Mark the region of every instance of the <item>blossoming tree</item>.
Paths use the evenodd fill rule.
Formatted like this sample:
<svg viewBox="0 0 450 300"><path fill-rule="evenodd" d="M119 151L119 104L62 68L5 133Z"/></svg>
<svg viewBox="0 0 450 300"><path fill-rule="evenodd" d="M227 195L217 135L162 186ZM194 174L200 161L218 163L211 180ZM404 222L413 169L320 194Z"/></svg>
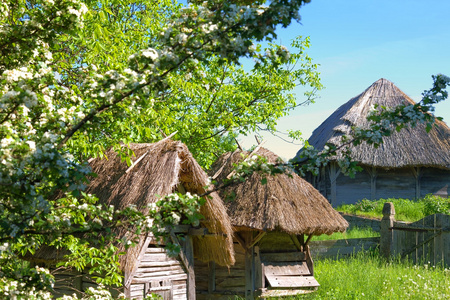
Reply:
<svg viewBox="0 0 450 300"><path fill-rule="evenodd" d="M70 250L63 265L81 270L89 263L92 272L103 274L98 281L107 284L122 284L113 234L104 234L103 247L86 247L104 228L104 223L114 226L130 226L143 230L155 230L173 222L173 218L160 217L161 223L150 222L153 216L163 212L155 206L146 216L131 208L121 211L97 205L95 196L82 193L89 170L86 161L89 156L101 155L105 147L117 145L119 141L152 141L160 138L160 132L180 131L179 138L189 144L203 164L208 166L214 151L227 150L233 134L264 126L273 131L277 118L296 105L292 94L287 93L297 84L307 84L313 89L320 88L315 67L303 51L308 41L294 41L299 53L289 53L286 48L273 45L261 52L256 42L273 40L277 26L286 26L299 18L298 9L309 0L235 1L191 1L188 7L173 5L171 1L59 0L20 0L0 2L0 293L2 297L49 298L53 278L45 268L28 265L22 258L44 245ZM348 141L355 143L365 140L375 143L396 124L412 121L429 120L425 107L447 96L443 90L450 83L446 76L436 76L435 85L425 97L424 105L385 112L373 116L374 128L359 131ZM255 170L273 173L282 172L279 166L268 166L261 162L242 167L238 175ZM251 57L256 61L253 73L247 74L238 64L240 57ZM320 153L310 151L311 165L323 162L323 158L338 149ZM185 205L196 208L201 202L198 196L190 196ZM299 61L302 67L295 70L281 68ZM64 191L65 197L58 199L52 197L56 191ZM133 245L133 240L122 241L128 247ZM176 207L178 197L169 196ZM388 125L379 120L391 120ZM209 147L213 150L207 153L203 150Z"/></svg>
<svg viewBox="0 0 450 300"><path fill-rule="evenodd" d="M110 135L116 131L110 129L126 119L150 117L140 134L155 135L156 129L172 130L160 125L180 117L180 101L192 102L192 107L206 106L211 113L227 114L212 131L213 135L225 128L227 132L266 123L271 127L277 118L262 119L241 124L237 117L250 115L248 107L254 107L253 115L262 114L256 103L261 105L270 95L289 88L290 82L284 87L270 87L270 93L247 99L241 97L241 104L223 110L224 101L233 91L228 89L227 95L218 93L219 85L212 85L210 80L220 78L244 88L249 78L237 65L239 58L244 56L256 58L260 81L265 78L287 78L288 73L268 73L268 69L295 61L286 48L275 46L262 53L252 47L255 41L269 40L275 36L275 29L277 25L287 26L293 19L299 19L298 9L304 1L275 0L263 6L263 1L203 1L192 1L188 7L170 6L159 23L148 24L148 18L138 17L158 2L163 9L165 2L141 1L118 1L128 9L136 13L131 19L142 28L149 26L150 30L133 35L143 40L130 40L128 46L134 53L130 55L129 50L101 56L100 52L110 50L101 38L107 31L116 32L117 28L100 26L103 21L118 16L116 1L45 0L3 1L0 5L0 159L2 163L0 171L0 293L6 297L44 298L50 296L52 278L47 269L30 265L21 258L44 245L68 249L70 253L63 264L82 270L89 262L92 272L107 275L98 279L105 284L121 284L121 279L112 235L105 235L102 248L84 247L100 231L104 231L103 223L108 222L112 227L132 225L143 230L165 225L147 222L158 211L154 209L146 216L131 208L120 211L96 205L95 196L82 194L90 170L85 161L86 157L102 151L102 147L120 142ZM191 95L201 84L206 76L212 92L200 101ZM271 97L272 103L281 100L275 107L288 108L295 105L290 96L286 98ZM195 78L193 87L182 87L180 80L188 76ZM310 82L314 88L314 67L306 57L306 66L311 72ZM64 191L66 196L57 200L52 197L56 191ZM129 35L134 26L119 29ZM201 201L194 197L190 205L195 207ZM123 130L121 138L137 129ZM193 110L189 114L189 119L199 113ZM133 245L133 240L123 242L128 246ZM121 220L124 216L128 220L125 225ZM120 19L108 24L120 24ZM184 139L190 139L194 134L190 133ZM90 138L83 143L83 135ZM174 93L175 87L183 93ZM297 79L304 75L297 73ZM196 129L209 126L204 124Z"/></svg>

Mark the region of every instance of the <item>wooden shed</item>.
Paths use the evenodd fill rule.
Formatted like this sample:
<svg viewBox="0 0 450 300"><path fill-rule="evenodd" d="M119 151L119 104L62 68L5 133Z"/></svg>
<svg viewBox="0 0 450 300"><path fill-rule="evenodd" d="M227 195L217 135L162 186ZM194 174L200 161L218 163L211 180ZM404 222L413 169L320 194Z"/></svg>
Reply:
<svg viewBox="0 0 450 300"><path fill-rule="evenodd" d="M195 299L195 288L194 257L199 261L212 262L225 268L234 263L234 253L232 237L232 227L224 205L217 193L211 193L200 212L205 217L198 228L179 226L172 230L172 237L174 242L180 243L182 250L177 258L168 256L164 246L158 245L152 235L140 235L138 246L128 249L125 255L120 257L120 263L125 279L123 291L128 298L142 299L147 295L153 293L162 295L164 299ZM203 194L209 181L208 177L192 156L187 147L180 142L167 139L153 144L130 144L135 156L133 165L130 167L112 150L106 154L109 159L95 159L90 162L93 170L98 176L92 180L85 192L97 195L100 203L114 206L119 209L124 208L131 204L136 206L138 210L145 212L148 204L156 202L159 197L175 192L197 194ZM55 275L57 280L55 290L58 295L70 294L81 291L94 284L87 274L66 271ZM62 256L55 250L44 249L37 252L34 259L51 265ZM129 229L120 229L119 237L130 235ZM185 239L178 239L177 233L185 234Z"/></svg>
<svg viewBox="0 0 450 300"><path fill-rule="evenodd" d="M407 127L398 132L394 131L392 135L383 139L383 144L376 148L365 143L351 148L353 160L358 162L364 171L357 173L355 179L342 175L340 169L335 161L322 168L317 176L308 174L306 179L315 187L335 206L343 204L352 204L362 199L397 198L420 198L430 193L446 197L449 195L450 179L450 129L444 122L436 120L435 126L427 133L425 124L418 124L414 127ZM368 124L367 117L372 107L377 104L381 106L392 107L402 104L414 104L414 101L388 80L380 79L359 95L351 99L339 108L316 129L308 140L309 144L318 149L323 149L326 143L341 145L340 137L350 132L352 126L367 128ZM301 149L295 159L300 161Z"/></svg>
<svg viewBox="0 0 450 300"><path fill-rule="evenodd" d="M199 262L195 264L198 299L228 299L236 295L250 299L258 297L279 297L299 294L315 290L319 284L314 277L313 264L307 243L313 235L329 234L344 231L349 224L331 206L325 198L307 182L292 172L292 178L286 174L268 176L266 185L261 182L263 175L254 173L243 183L225 188L220 194L227 207L234 230L235 265L228 268L219 266L213 262L205 263ZM233 171L233 165L248 156L248 152L237 151L222 155L213 166L210 175L220 184ZM269 163L276 163L279 159L275 154L262 148L255 153L267 158Z"/></svg>

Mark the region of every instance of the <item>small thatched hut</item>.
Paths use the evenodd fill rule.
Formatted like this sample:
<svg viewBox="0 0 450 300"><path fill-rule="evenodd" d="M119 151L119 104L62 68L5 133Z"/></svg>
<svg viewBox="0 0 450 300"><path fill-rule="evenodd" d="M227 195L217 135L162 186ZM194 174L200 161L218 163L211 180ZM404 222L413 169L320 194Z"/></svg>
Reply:
<svg viewBox="0 0 450 300"><path fill-rule="evenodd" d="M178 258L169 257L163 247L158 245L152 236L142 235L137 246L128 250L120 259L120 264L125 276L124 291L126 296L135 299L141 299L148 294L155 293L163 295L164 299L195 299L195 278L193 266L194 257L200 261L212 261L222 266L228 266L234 263L234 255L231 224L224 205L217 193L211 193L200 212L205 217L198 228L184 228L180 226L173 231L172 238L182 246L182 250ZM146 212L148 204L156 202L159 196L163 196L177 191L181 193L203 194L209 178L194 159L186 146L180 142L166 139L153 144L131 144L130 148L135 154L134 164L130 168L112 149L106 154L109 159L95 159L90 162L93 170L98 176L92 180L85 192L97 195L100 203L114 206L119 209L124 208L131 204L135 205L137 209ZM61 284L55 286L55 290L60 294L71 294L77 290L82 290L92 284L91 280L82 274L66 273ZM47 251L46 253L37 253L35 257L48 262L61 256ZM184 241L179 241L176 235L179 231L186 234ZM123 228L118 237L130 234Z"/></svg>
<svg viewBox="0 0 450 300"><path fill-rule="evenodd" d="M268 183L262 184L263 175L254 173L243 183L225 188L220 194L226 205L234 228L234 240L236 263L228 269L213 264L196 263L197 299L227 299L233 295L245 296L249 300L258 296L267 297L299 294L316 288L318 284L313 275L313 265L308 246L308 242L313 235L329 234L344 231L349 224L331 206L325 198L307 182L292 172L292 178L286 174L266 177ZM213 166L210 174L220 185L233 170L233 165L249 156L248 152L236 151L222 155ZM255 154L266 157L269 163L277 163L279 159L275 154L261 147Z"/></svg>
<svg viewBox="0 0 450 300"><path fill-rule="evenodd" d="M418 124L414 127L407 127L398 132L394 131L390 137L384 138L384 143L377 148L364 143L351 149L353 160L358 162L365 170L357 173L355 178L350 178L341 174L338 165L332 162L327 166L322 168L318 176L309 175L307 179L335 206L342 204L354 203L362 198L373 199L394 197L414 199L422 197L430 193L448 196L448 188L450 184L450 130L444 122L436 121L435 126L427 134L425 124ZM413 100L406 95L391 82L385 79L380 79L359 95L351 99L339 108L314 131L308 142L317 149L323 149L326 143L339 145L341 136L350 132L352 126L364 128L368 126L367 116L372 106L377 104L381 106L392 107L402 104L414 104ZM295 159L300 159L301 149Z"/></svg>

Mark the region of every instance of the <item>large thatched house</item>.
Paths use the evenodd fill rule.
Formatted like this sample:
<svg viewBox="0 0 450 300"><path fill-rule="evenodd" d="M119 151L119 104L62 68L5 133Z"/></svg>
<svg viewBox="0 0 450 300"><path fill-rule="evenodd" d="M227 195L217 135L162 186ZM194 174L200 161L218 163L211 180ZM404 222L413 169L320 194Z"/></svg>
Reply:
<svg viewBox="0 0 450 300"><path fill-rule="evenodd" d="M384 138L384 143L377 148L365 143L351 148L352 158L365 170L357 173L355 178L350 178L341 174L339 167L334 161L321 169L318 176L309 175L307 179L335 206L347 203L354 203L362 198L373 199L394 197L414 199L422 197L430 193L448 196L448 189L450 185L450 130L444 122L436 121L435 125L428 134L424 124L418 124L414 127L407 127L398 132L394 131L390 137ZM377 104L381 106L392 107L402 104L414 104L413 100L406 95L391 82L385 79L380 79L359 95L351 99L339 108L314 131L308 142L317 149L323 149L326 143L339 145L341 136L350 132L352 126L364 128L368 126L367 116L372 107ZM302 149L295 158L299 159Z"/></svg>
<svg viewBox="0 0 450 300"><path fill-rule="evenodd" d="M234 230L234 240L236 263L228 269L212 263L196 263L197 299L228 299L234 295L245 296L247 300L259 296L265 297L300 294L314 289L319 285L313 276L313 265L309 250L308 243L312 236L344 231L348 224L331 206L325 198L307 182L292 172L292 177L285 174L267 177L267 184L262 183L263 174L254 173L243 183L229 187L219 192L229 212ZM213 166L209 174L220 184L229 176L233 169L233 165L249 156L248 152L236 151L222 155ZM277 163L279 157L262 147L256 154L267 158L269 163Z"/></svg>
<svg viewBox="0 0 450 300"><path fill-rule="evenodd" d="M217 193L211 193L200 212L205 217L198 228L188 228L178 227L177 230L185 233L187 238L180 240L173 234L174 241L180 243L182 250L179 256L175 258L168 256L163 246L158 245L152 236L142 235L137 246L128 250L120 259L120 264L125 276L124 291L126 296L135 299L141 299L152 292L163 295L164 299L195 299L195 278L193 266L194 257L200 261L213 261L219 265L228 266L234 263L234 255L231 224L224 205ZM131 168L112 150L107 153L108 159L95 159L90 162L93 171L99 175L92 180L86 191L98 196L100 203L114 206L120 209L132 204L142 211L146 211L148 204L156 202L159 197L175 192L197 194L203 194L209 178L192 156L187 147L180 142L166 139L153 144L130 144L135 155L134 164ZM58 294L71 294L75 291L83 290L94 283L87 275L74 272L65 272L64 275L57 275L57 282L55 289ZM46 250L36 253L35 258L50 264L59 257L58 253ZM129 234L128 230L122 228L122 232L117 232L120 237Z"/></svg>

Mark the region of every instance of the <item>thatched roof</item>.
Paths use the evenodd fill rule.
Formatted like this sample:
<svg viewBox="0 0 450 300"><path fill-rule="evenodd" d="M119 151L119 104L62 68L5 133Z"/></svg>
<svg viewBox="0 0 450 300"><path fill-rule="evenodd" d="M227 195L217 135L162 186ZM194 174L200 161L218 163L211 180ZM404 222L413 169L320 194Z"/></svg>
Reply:
<svg viewBox="0 0 450 300"><path fill-rule="evenodd" d="M327 200L310 184L293 172L291 177L286 174L279 174L275 176L267 176L267 184L262 184L263 175L254 172L244 183L228 187L219 193L224 200L231 218L232 223L236 230L243 230L254 229L264 231L282 231L291 234L311 234L318 235L344 231L348 224L338 212L334 210ZM222 182L233 170L233 165L244 159L243 155L248 156L248 152L235 151L223 155L213 164L210 175L216 174L218 183ZM279 157L267 149L261 148L255 154L268 158L268 163L278 163ZM235 195L234 199L230 200L230 195Z"/></svg>
<svg viewBox="0 0 450 300"><path fill-rule="evenodd" d="M130 144L135 156L132 160L137 163L131 169L112 149L106 153L107 159L95 159L90 162L93 172L99 176L92 179L86 190L87 193L95 194L99 199L99 203L107 205L113 205L118 209L122 209L133 203L139 211L148 212L147 204L156 202L160 197L176 191L181 184L186 192L193 194L203 194L209 181L208 176L203 170L183 143L168 139L152 144ZM234 254L232 238L233 234L232 227L224 205L217 193L211 193L200 211L205 218L200 225L206 227L209 233L217 233L217 235L197 236L193 237L195 257L203 261L214 261L221 265L229 265L234 264ZM138 246L128 249L127 254L120 257L120 262L122 269L128 271L132 270L145 239L145 235L142 235ZM125 228L118 232L119 237L130 234Z"/></svg>
<svg viewBox="0 0 450 300"><path fill-rule="evenodd" d="M390 137L384 137L383 144L376 148L366 143L351 148L353 160L357 161L364 165L386 168L396 168L410 166L420 166L450 169L450 128L443 122L439 120L427 134L425 124L418 124L414 127L407 127L398 132L394 131ZM315 130L309 139L309 144L320 150L328 143L339 145L341 136L350 132L352 126L368 128L367 117L372 106L376 104L388 107L393 107L403 104L414 104L413 100L405 94L391 82L385 79L380 79L359 95L351 99L340 107ZM298 158L302 150L297 153Z"/></svg>

